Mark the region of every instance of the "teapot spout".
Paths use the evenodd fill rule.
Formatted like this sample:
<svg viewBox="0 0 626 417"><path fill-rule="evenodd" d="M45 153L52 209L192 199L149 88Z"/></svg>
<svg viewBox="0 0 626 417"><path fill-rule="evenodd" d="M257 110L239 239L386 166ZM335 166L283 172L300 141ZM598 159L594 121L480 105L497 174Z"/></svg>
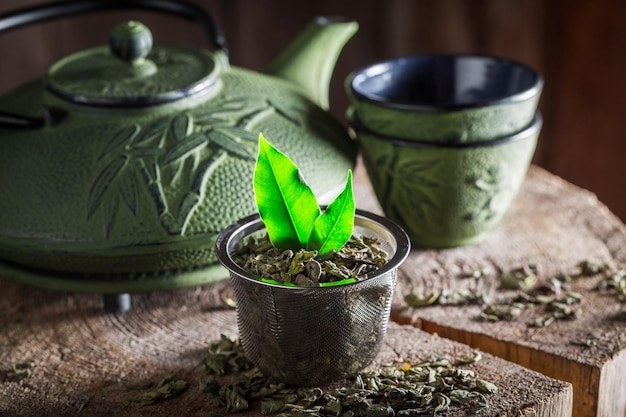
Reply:
<svg viewBox="0 0 626 417"><path fill-rule="evenodd" d="M358 26L356 22L338 18L318 17L301 32L279 56L273 60L265 71L268 75L273 75L291 82L301 87L306 95L323 109L328 111L329 105L329 90L331 77L338 57L343 47L350 38L356 33Z"/></svg>

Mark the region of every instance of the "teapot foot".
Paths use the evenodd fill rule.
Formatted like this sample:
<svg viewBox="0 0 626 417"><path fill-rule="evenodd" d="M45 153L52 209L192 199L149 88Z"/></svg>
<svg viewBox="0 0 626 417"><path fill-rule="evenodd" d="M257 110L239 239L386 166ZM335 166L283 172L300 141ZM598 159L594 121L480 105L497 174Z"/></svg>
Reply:
<svg viewBox="0 0 626 417"><path fill-rule="evenodd" d="M104 307L105 312L110 313L120 313L127 312L131 307L131 299L130 294L126 293L120 294L107 294L103 295Z"/></svg>

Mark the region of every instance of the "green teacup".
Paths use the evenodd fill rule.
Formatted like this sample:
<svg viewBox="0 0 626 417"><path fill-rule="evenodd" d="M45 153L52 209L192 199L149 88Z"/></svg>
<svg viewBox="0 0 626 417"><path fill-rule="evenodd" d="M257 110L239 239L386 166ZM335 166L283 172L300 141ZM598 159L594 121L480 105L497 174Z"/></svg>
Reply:
<svg viewBox="0 0 626 417"><path fill-rule="evenodd" d="M349 75L346 81L346 89L350 98L354 116L367 128L378 133L404 139L438 143L466 143L486 141L520 132L532 124L543 86L543 78L539 73L522 63L498 57L458 54L442 54L405 57L379 62L358 70Z"/></svg>
<svg viewBox="0 0 626 417"><path fill-rule="evenodd" d="M486 142L449 145L426 143L389 137L375 133L365 127L356 119L351 120L373 188L386 216L404 227L415 246L437 248L456 247L481 241L500 222L518 191L533 156L542 123L541 115L537 113L530 127L516 134Z"/></svg>

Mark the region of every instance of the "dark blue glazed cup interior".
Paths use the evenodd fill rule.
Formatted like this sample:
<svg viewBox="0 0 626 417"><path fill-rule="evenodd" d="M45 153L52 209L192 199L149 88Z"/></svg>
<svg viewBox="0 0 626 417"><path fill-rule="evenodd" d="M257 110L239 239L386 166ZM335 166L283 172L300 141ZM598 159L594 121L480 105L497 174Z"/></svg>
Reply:
<svg viewBox="0 0 626 417"><path fill-rule="evenodd" d="M480 55L458 54L439 54L397 58L372 64L351 73L346 80L346 90L350 98L352 116L370 130L379 134L424 142L451 143L463 143L487 141L517 133L529 127L534 119L543 85L543 76L525 64L504 58Z"/></svg>
<svg viewBox="0 0 626 417"><path fill-rule="evenodd" d="M486 106L504 102L521 101L537 94L543 85L542 76L530 67L508 59L485 56L463 55L427 55L402 58L380 62L356 72L351 84L354 94L363 99L379 102L392 107L411 107L444 110Z"/></svg>

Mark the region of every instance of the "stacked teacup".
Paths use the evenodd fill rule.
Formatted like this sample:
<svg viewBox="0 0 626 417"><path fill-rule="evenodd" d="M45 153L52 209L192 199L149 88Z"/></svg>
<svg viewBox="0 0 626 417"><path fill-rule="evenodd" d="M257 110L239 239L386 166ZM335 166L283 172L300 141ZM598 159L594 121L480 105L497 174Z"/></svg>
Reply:
<svg viewBox="0 0 626 417"><path fill-rule="evenodd" d="M347 115L357 138L366 168L378 200L387 216L404 227L415 246L438 248L454 247L480 242L498 225L518 193L534 153L542 122L537 106L543 86L543 77L527 65L501 57L459 54L442 54L407 57L379 62L353 72L345 83L351 102Z"/></svg>

